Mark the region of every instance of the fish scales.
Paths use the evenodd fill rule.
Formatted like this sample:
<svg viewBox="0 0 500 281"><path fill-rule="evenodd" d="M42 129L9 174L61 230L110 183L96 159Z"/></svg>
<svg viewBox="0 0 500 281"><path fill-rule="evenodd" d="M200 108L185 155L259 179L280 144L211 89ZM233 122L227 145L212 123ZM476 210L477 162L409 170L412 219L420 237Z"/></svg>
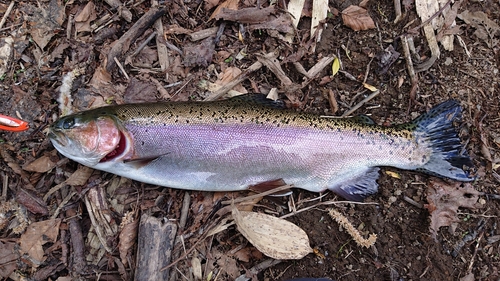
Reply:
<svg viewBox="0 0 500 281"><path fill-rule="evenodd" d="M468 156L460 154L461 144L451 123L460 116L460 107L455 103L448 103L424 115L412 123L391 127L384 127L353 119L341 119L323 118L317 115L285 110L246 98L236 98L224 101L208 102L133 104L105 107L62 118L51 126L51 139L55 147L64 155L85 165L148 183L177 188L212 191L241 190L260 183L280 179L301 188L318 192L329 189L349 199L360 200L377 191L378 167L387 166L410 170L420 170L437 175L465 181L474 179L464 167L473 167ZM94 129L93 143L104 143L103 148L98 145L82 145L82 130L87 134ZM447 146L441 147L439 142L443 143L442 137L449 138ZM111 137L107 139L100 131L107 131Z"/></svg>

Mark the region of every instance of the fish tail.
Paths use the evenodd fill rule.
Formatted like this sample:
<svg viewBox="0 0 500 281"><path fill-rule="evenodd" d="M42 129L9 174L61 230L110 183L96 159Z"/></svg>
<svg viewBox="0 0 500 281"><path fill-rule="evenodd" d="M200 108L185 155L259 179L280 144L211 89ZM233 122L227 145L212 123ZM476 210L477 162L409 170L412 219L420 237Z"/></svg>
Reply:
<svg viewBox="0 0 500 281"><path fill-rule="evenodd" d="M461 181L471 181L476 178L470 175L474 172L474 166L467 152L461 142L454 124L455 121L460 121L462 109L458 101L454 100L448 100L436 106L407 125L413 126L416 138L418 143L425 143L433 150L429 160L421 167L416 169L425 173Z"/></svg>

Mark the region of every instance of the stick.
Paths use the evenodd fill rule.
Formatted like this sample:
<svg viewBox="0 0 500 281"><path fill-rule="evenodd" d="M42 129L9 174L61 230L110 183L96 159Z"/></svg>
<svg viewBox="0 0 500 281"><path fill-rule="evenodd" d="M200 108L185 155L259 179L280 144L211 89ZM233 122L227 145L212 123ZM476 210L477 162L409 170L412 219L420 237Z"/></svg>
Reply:
<svg viewBox="0 0 500 281"><path fill-rule="evenodd" d="M369 101L378 95L380 91L378 90L377 90L364 99L359 103L343 114L342 113L342 117L348 116L358 109L365 103Z"/></svg>
<svg viewBox="0 0 500 281"><path fill-rule="evenodd" d="M15 2L16 1L11 1L11 2L4 15L1 21L0 22L0 29L2 28L6 21L14 6Z"/></svg>
<svg viewBox="0 0 500 281"><path fill-rule="evenodd" d="M402 13L401 4L400 0L394 0L394 4L395 12L396 17L393 23L395 24L399 22L402 18Z"/></svg>
<svg viewBox="0 0 500 281"><path fill-rule="evenodd" d="M415 100L416 92L418 88L418 77L417 77L414 69L410 51L407 37L406 35L401 37L402 46L403 48L403 52L406 62L408 73L410 77L412 87L410 93L410 97L411 101Z"/></svg>
<svg viewBox="0 0 500 281"><path fill-rule="evenodd" d="M264 65L260 62L258 61L254 63L244 71L241 73L231 81L224 85L214 92L208 97L204 100L208 101L212 101L215 100L219 98L225 94L230 90L243 81L248 78L249 74L261 68Z"/></svg>
<svg viewBox="0 0 500 281"><path fill-rule="evenodd" d="M166 8L154 8L156 7L148 9L150 10L144 14L114 45L108 54L107 61L106 69L109 73L113 70L116 65L115 58L119 57L129 49L131 45L140 35L144 34L145 30L151 26L155 21L166 13Z"/></svg>

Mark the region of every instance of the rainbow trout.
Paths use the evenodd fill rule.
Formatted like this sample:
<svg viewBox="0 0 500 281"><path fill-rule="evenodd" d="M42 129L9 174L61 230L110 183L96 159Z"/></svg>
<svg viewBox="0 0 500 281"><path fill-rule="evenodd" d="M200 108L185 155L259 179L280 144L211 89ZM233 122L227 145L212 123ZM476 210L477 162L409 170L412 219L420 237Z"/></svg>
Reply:
<svg viewBox="0 0 500 281"><path fill-rule="evenodd" d="M55 148L66 157L87 166L143 182L173 188L209 191L235 191L280 179L287 183L310 191L319 192L329 189L347 199L360 200L377 192L378 186L379 167L386 166L419 171L429 174L461 181L470 181L474 179L470 174L473 164L461 144L453 123L460 119L461 107L457 101L446 101L409 123L388 127L375 125L370 119L356 118L335 119L283 109L271 101L265 101L258 95L248 95L223 101L205 102L177 102L128 104L98 108L63 117L51 125L49 136Z"/></svg>

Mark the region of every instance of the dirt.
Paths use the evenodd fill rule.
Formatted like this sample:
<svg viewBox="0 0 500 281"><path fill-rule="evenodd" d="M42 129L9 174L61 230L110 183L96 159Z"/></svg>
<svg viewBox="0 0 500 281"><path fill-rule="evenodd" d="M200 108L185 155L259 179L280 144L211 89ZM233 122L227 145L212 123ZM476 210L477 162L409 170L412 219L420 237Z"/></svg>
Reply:
<svg viewBox="0 0 500 281"><path fill-rule="evenodd" d="M409 5L401 21L394 25L395 12L392 1L369 1L367 9L377 28L357 32L344 25L339 12L356 1L329 1L331 13L314 52L307 48L310 17L301 19L294 43L286 43L265 29L249 30L242 42L238 37L239 25L228 21L219 42L213 47L209 41L192 42L180 29L199 30L220 25L221 21L208 20L214 9L196 1L172 2L166 14L162 16L166 37L173 45L191 50L185 62L174 49L169 49L170 65L164 72L160 70L154 38L125 68L130 80L116 67L107 75L104 70L110 48L151 6L146 2L128 6L134 17L130 23L115 14L115 22L98 33L83 32L66 39L68 15L76 15L86 6L86 1L69 1L63 9L64 19L59 11L63 4L54 0L41 5L52 10L51 23L62 21L43 49L36 47L31 35L36 29L45 30L29 2L17 1L0 34L0 39L16 33L15 52L0 86L0 113L30 121L31 130L21 133L0 132L2 156L0 174L4 182L1 196L0 251L13 248L26 239L24 230L16 231L14 227L48 221L62 205L58 218L62 219L57 239L44 239L41 262L35 262L31 251L0 263L3 279L21 280L23 275L38 280L64 280L68 278L119 280L133 280L136 245L133 239L124 254L131 263L122 262L117 228L128 210L137 218L144 213L178 222L186 191L190 195L191 201L186 224L177 234L188 235L176 246L172 260L181 257L169 274L177 276L177 280L195 280L193 269L196 256L202 265L204 281L211 271L212 280L232 280L268 258L249 244L234 227L207 238L202 233L227 213L220 203L228 198L247 196L248 192L220 194L176 190L143 184L98 171L90 172L82 183L62 185L56 192L51 190L82 167L58 154L46 138L46 127L59 116L57 97L65 74L78 68L82 69L70 86L76 110L126 101L183 100L201 100L210 95L199 84L217 81L216 73L224 73L229 66L244 70L257 61L257 54L277 52L279 61L303 53L299 61L307 71L323 57L335 55L342 60L342 69L359 80L354 82L341 72L332 77L330 65L301 90L287 92L282 80L266 67L249 74L239 87L252 92L267 92L275 86L290 106L327 115L340 115L370 94L359 82L364 80L380 90L379 94L354 113L369 115L376 123L387 125L407 122L442 101L456 98L464 108L460 134L477 169L478 178L472 184L475 189L486 194L498 194L500 181L500 93L499 85L500 53L496 31L489 42L478 38L475 27L458 19L459 34L471 56L455 38L454 51L441 51L441 55L428 70L418 73L418 87L414 97L405 59L401 54L384 74L378 58L389 45L403 55L400 36L421 23L413 5ZM500 254L499 231L500 202L493 196L480 196L477 209L460 209L456 227L441 227L436 238L432 239L426 193L432 177L420 173L383 168L379 180L379 192L359 204L320 205L287 218L305 231L316 254L312 253L299 260L287 260L257 271L252 280L285 280L302 277L326 277L339 280L500 280ZM96 186L102 189L108 210L108 223L116 228L108 241L111 251L98 253L99 247L89 242L93 232L86 196ZM343 200L330 193L320 199L317 194L295 189L292 196L262 199L253 210L280 216L289 214L292 201L298 211L319 201ZM358 246L350 235L327 214L330 207L337 207L366 238L371 232L377 235L376 244L366 249ZM484 11L490 20L500 24L500 3L489 0L483 1L464 1L458 11ZM423 61L432 55L421 28L413 36L416 48ZM290 62L282 64L283 71L295 85L302 83L303 77ZM25 165L46 155L51 168L27 171ZM113 10L105 3L95 2L96 19L87 21L92 23ZM329 90L333 90L339 109L333 114L328 95ZM149 28L131 46L128 55L153 31ZM0 1L0 14L4 14L10 2ZM240 7L254 7L256 3L244 0ZM29 198L20 196L22 190L28 190ZM7 202L17 202L18 207L7 206ZM192 246L197 249L183 256ZM158 85L167 91L157 91Z"/></svg>

